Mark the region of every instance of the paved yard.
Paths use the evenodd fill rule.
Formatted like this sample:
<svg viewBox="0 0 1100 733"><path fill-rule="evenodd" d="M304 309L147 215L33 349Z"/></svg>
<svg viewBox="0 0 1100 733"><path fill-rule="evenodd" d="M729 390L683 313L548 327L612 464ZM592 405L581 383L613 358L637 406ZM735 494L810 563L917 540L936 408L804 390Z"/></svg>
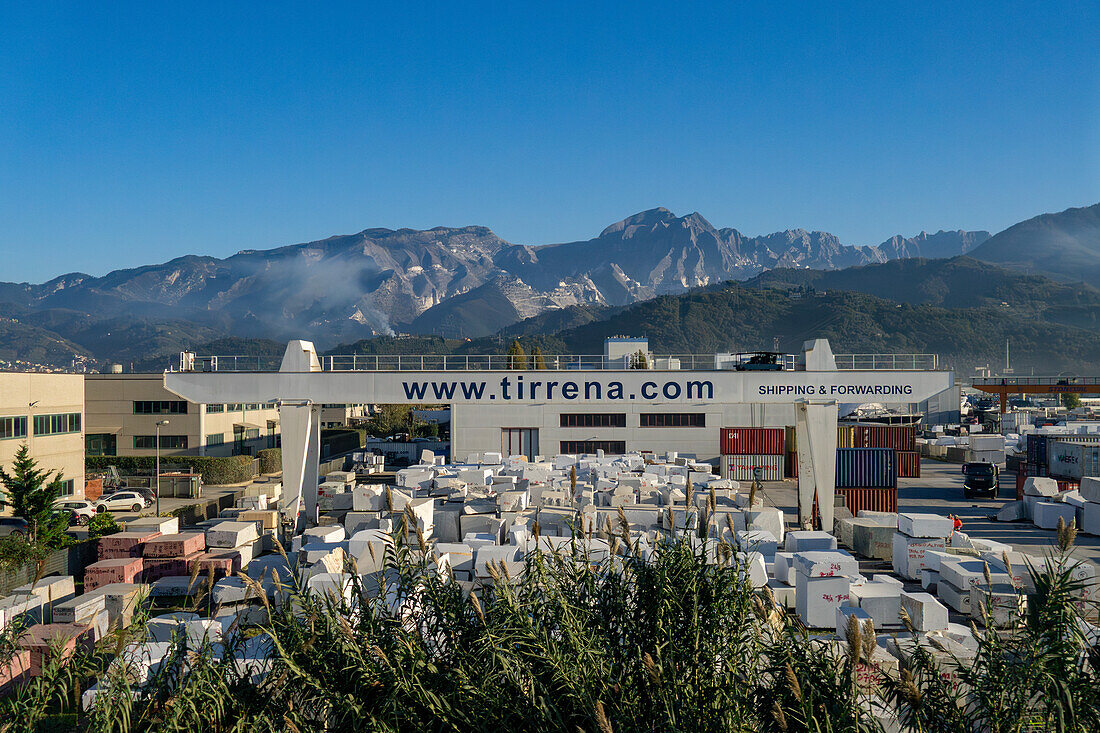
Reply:
<svg viewBox="0 0 1100 733"><path fill-rule="evenodd" d="M205 485L202 490L202 495L199 499L162 497L160 503L161 514L165 514L189 505L204 503L241 490L243 486L219 486ZM111 512L116 520L121 523L137 518L143 515L149 516L157 513L155 504L145 508L141 513L123 512ZM88 533L86 527L72 526L69 531L80 539ZM257 482L262 484L267 482Z"/></svg>
<svg viewBox="0 0 1100 733"><path fill-rule="evenodd" d="M963 523L962 531L975 537L985 538L1010 544L1019 551L1040 555L1050 550L1055 540L1055 532L1039 529L1029 522L1000 523L989 520L1005 503L1015 499L1015 477L1002 475L1000 495L996 500L968 500L963 497L961 465L925 459L921 465L921 479L899 479L898 503L900 511L923 511L947 515L952 514L959 516ZM788 513L789 517L797 517L796 481L788 481L781 484L769 484L765 491L768 501ZM1088 561L1100 569L1100 537L1078 533L1075 556Z"/></svg>

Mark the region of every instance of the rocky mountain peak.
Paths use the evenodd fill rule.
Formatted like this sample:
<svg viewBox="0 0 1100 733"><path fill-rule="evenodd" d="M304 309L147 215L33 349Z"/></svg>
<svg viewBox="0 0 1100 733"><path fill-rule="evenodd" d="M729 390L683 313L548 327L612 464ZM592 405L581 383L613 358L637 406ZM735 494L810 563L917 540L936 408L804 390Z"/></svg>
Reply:
<svg viewBox="0 0 1100 733"><path fill-rule="evenodd" d="M669 224L677 218L674 213L663 207L659 207L640 212L608 226L599 234L600 238L623 232L624 239L638 229L650 230L656 227Z"/></svg>

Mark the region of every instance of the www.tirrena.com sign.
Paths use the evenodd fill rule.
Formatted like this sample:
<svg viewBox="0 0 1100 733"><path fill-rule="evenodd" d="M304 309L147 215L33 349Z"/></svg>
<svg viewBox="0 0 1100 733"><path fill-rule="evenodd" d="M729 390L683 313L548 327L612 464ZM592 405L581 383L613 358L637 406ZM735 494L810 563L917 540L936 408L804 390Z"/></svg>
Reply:
<svg viewBox="0 0 1100 733"><path fill-rule="evenodd" d="M562 404L639 402L681 404L734 403L781 403L808 399L853 402L915 403L927 399L953 386L953 375L949 372L770 372L766 373L709 371L605 370L582 371L560 370L499 372L450 370L430 372L364 371L347 372L165 373L165 387L195 402L262 402L286 400L338 403Z"/></svg>

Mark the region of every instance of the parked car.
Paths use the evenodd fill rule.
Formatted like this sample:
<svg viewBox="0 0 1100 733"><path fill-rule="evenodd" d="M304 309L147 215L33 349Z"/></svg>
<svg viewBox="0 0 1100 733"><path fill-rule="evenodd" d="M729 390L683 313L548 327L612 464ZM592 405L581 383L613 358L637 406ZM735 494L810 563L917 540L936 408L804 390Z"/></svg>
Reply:
<svg viewBox="0 0 1100 733"><path fill-rule="evenodd" d="M153 489L138 487L131 487L126 490L139 493L145 500L147 505L150 505L154 503L156 499L156 495Z"/></svg>
<svg viewBox="0 0 1100 733"><path fill-rule="evenodd" d="M54 507L60 510L69 510L76 516L75 523L83 525L88 523L97 511L96 506L91 502L84 500L61 498L56 501Z"/></svg>
<svg viewBox="0 0 1100 733"><path fill-rule="evenodd" d="M17 517L0 517L0 537L9 536L17 536L29 538L30 534L30 525L25 519Z"/></svg>
<svg viewBox="0 0 1100 733"><path fill-rule="evenodd" d="M131 490L123 490L101 497L95 504L96 512L117 511L123 511L140 512L147 504L145 498L138 492Z"/></svg>

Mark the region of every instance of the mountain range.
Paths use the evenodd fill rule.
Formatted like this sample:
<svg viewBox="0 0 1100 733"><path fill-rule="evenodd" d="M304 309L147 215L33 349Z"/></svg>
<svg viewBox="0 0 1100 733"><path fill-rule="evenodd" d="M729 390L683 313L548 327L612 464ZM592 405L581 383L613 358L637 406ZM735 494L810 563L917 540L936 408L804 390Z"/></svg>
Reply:
<svg viewBox="0 0 1100 733"><path fill-rule="evenodd" d="M946 231L894 237L874 246L847 246L831 233L793 229L762 236L747 236L732 228L716 228L697 212L681 217L659 207L617 221L591 240L536 246L509 243L486 228L376 229L268 250L247 250L227 258L188 256L149 266L114 271L100 278L74 272L41 284L0 283L0 367L18 361L51 364L147 363L188 347L237 339L270 339L275 343L308 335L322 348L398 332L477 338L498 334L556 333L599 321L636 304L739 280L756 289L804 288L855 291L913 305L957 308L1013 302L1018 288L1031 293L1029 307L1011 305L1018 317L1093 329L1098 311L1089 291L1059 283L1100 273L1100 205L1036 217L992 236L985 231Z"/></svg>

